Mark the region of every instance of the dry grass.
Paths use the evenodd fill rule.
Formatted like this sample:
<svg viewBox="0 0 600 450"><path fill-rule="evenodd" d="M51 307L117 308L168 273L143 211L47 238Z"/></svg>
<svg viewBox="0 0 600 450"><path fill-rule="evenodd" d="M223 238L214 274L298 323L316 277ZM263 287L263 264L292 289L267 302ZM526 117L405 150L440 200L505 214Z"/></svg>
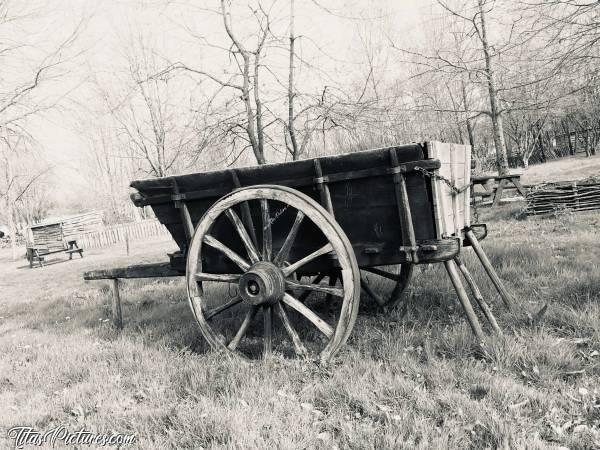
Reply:
<svg viewBox="0 0 600 450"><path fill-rule="evenodd" d="M522 314L515 316L506 313L468 251L466 258L496 312L507 338L488 341L488 356L478 352L451 287L440 267L421 268L409 293L412 302L409 316L361 314L350 340L338 358L327 368L304 361L275 357L265 363L245 364L209 352L188 310L182 280L128 281L123 290L125 329L118 333L109 322L109 291L104 283L83 284L81 272L90 268L119 265L142 257L114 257L107 251L87 254L85 259L58 263L42 269L16 268L12 262L0 262L0 406L0 448L8 447L5 431L15 425L30 425L43 431L62 423L74 431L83 425L92 430L137 433L140 449L257 448L557 448L584 449L600 447L600 249L597 243L600 214L520 220L519 206L509 205L483 215L491 230L484 246L523 310L534 312L547 302L550 309L539 323L529 324ZM134 250L148 260L164 255L169 242L138 245Z"/></svg>
<svg viewBox="0 0 600 450"><path fill-rule="evenodd" d="M550 161L543 164L533 165L523 172L522 182L526 184L536 184L544 182L554 181L584 179L593 176L597 176L600 172L600 154L590 157L586 157L582 155L571 156Z"/></svg>

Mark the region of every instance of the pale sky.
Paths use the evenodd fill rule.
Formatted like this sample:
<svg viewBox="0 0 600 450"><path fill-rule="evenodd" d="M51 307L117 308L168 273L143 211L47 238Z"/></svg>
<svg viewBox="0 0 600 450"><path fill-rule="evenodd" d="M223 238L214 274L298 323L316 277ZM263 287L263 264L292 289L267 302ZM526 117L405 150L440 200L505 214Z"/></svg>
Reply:
<svg viewBox="0 0 600 450"><path fill-rule="evenodd" d="M71 26L78 17L87 16L89 21L77 45L85 52L76 59L69 83L80 82L81 86L69 95L71 99L62 112L54 112L34 121L33 133L56 166L54 172L55 188L59 197L68 199L86 180L79 175L80 155L86 144L73 128L73 117L82 114L76 103L89 103L90 89L84 84L91 70L101 79L109 79L113 71L118 70L123 44L134 32L152 35L163 53L172 58L184 58L205 68L210 66L214 55L198 50L197 43L184 28L193 28L217 44L227 44L220 18L202 8L218 8L218 0L195 1L191 0L104 0L100 2L93 0L47 0L52 9L61 12L65 27ZM296 35L302 35L301 51L323 64L336 64L325 55L335 55L335 59L348 63L354 60L355 46L359 44L358 30L377 22L376 28L387 29L399 39L419 39L426 31L421 24L425 19L430 19L432 0L381 0L377 1L359 0L342 0L328 1L296 0ZM283 8L282 20L287 13L288 1L279 1ZM361 17L382 18L374 21L357 20ZM326 51L319 55L317 45Z"/></svg>

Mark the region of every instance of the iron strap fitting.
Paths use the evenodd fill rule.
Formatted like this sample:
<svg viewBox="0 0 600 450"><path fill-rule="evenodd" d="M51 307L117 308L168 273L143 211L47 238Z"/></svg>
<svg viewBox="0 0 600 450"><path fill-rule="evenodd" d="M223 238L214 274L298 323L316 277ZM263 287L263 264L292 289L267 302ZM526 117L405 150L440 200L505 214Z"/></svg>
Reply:
<svg viewBox="0 0 600 450"><path fill-rule="evenodd" d="M182 208L183 202L186 198L186 195L184 194L177 193L171 195L171 198L174 203L174 207L179 209Z"/></svg>
<svg viewBox="0 0 600 450"><path fill-rule="evenodd" d="M401 246L400 245L399 250L401 253L405 253L408 261L412 261L415 262L418 260L417 253L420 247L416 246Z"/></svg>
<svg viewBox="0 0 600 450"><path fill-rule="evenodd" d="M395 174L404 173L408 171L407 166L405 165L398 165L400 166L395 166L387 169L387 173L390 174Z"/></svg>

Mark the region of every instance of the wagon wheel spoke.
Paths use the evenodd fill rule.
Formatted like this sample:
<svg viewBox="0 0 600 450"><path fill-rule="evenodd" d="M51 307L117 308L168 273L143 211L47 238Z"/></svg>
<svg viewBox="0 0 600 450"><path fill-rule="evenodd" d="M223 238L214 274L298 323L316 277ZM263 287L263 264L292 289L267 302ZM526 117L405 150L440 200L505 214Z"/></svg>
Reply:
<svg viewBox="0 0 600 450"><path fill-rule="evenodd" d="M238 304L242 301L242 297L235 297L224 304L209 310L203 313L205 320L210 320L216 315Z"/></svg>
<svg viewBox="0 0 600 450"><path fill-rule="evenodd" d="M292 296L286 292L282 301L286 304L294 309L315 325L323 334L329 338L333 336L334 331L332 327L328 324L309 308Z"/></svg>
<svg viewBox="0 0 600 450"><path fill-rule="evenodd" d="M252 263L258 262L260 259L259 255L246 228L239 217L232 208L226 211L227 216L237 231L246 249L248 255Z"/></svg>
<svg viewBox="0 0 600 450"><path fill-rule="evenodd" d="M317 284L321 282L326 275L324 272L320 272L311 282L313 284ZM304 303L313 291L308 290L302 294L298 299L300 302Z"/></svg>
<svg viewBox="0 0 600 450"><path fill-rule="evenodd" d="M292 324L282 303L279 302L276 304L277 312L283 324L286 331L290 337L295 350L296 354L303 357L307 355L308 353L300 338Z"/></svg>
<svg viewBox="0 0 600 450"><path fill-rule="evenodd" d="M333 247L330 242L319 249L310 254L298 261L284 268L283 272L286 277L295 272L300 268L318 257L324 255L333 251Z"/></svg>
<svg viewBox="0 0 600 450"><path fill-rule="evenodd" d="M309 284L301 283L290 280L286 280L286 288L291 289L298 289L307 290L326 293L332 295L343 298L344 294L344 290L341 288L324 286L319 284Z"/></svg>
<svg viewBox="0 0 600 450"><path fill-rule="evenodd" d="M239 329L234 337L227 347L231 350L235 350L239 344L241 340L247 331L258 310L258 306L253 306L246 314Z"/></svg>
<svg viewBox="0 0 600 450"><path fill-rule="evenodd" d="M262 229L263 239L262 256L264 261L270 261L272 256L272 232L271 221L268 202L266 199L261 199L260 204L262 220Z"/></svg>
<svg viewBox="0 0 600 450"><path fill-rule="evenodd" d="M263 306L264 326L264 345L263 356L265 357L269 356L272 352L272 346L273 348L272 339L272 335L273 329L272 325L273 313L273 309L271 305Z"/></svg>
<svg viewBox="0 0 600 450"><path fill-rule="evenodd" d="M293 245L298 232L300 226L305 216L301 211L298 211L294 222L281 248L272 262L279 266L287 260L290 251Z"/></svg>
<svg viewBox="0 0 600 450"><path fill-rule="evenodd" d="M215 238L210 235L206 235L203 240L203 242L222 253L226 256L243 270L247 271L251 265L235 252Z"/></svg>
<svg viewBox="0 0 600 450"><path fill-rule="evenodd" d="M214 274L199 272L195 274L196 281L212 281L219 282L234 283L238 282L241 275L239 274Z"/></svg>
<svg viewBox="0 0 600 450"><path fill-rule="evenodd" d="M279 349L281 340L285 341L287 349L298 356L313 355L325 361L333 357L347 340L356 319L360 298L360 274L352 246L343 230L331 215L316 202L305 194L283 186L244 187L218 200L203 213L188 247L186 278L188 298L200 330L214 350L229 352L248 357L265 357ZM327 304L327 314L297 300L315 292L315 297L334 296L336 301ZM212 303L209 296L222 296L222 286L238 286L236 296ZM305 253L297 252L300 240L312 238L314 234L313 247ZM255 227L250 225L244 207L248 202L257 208L252 210ZM334 285L328 285L332 272L341 272L343 281ZM285 212L285 225L279 227L273 222ZM233 267L226 273L216 269L224 264ZM284 331L279 332L275 323L280 320ZM308 218L311 227L306 227L307 237L303 237ZM309 278L299 279L308 273L314 274ZM297 318L302 326L293 322Z"/></svg>

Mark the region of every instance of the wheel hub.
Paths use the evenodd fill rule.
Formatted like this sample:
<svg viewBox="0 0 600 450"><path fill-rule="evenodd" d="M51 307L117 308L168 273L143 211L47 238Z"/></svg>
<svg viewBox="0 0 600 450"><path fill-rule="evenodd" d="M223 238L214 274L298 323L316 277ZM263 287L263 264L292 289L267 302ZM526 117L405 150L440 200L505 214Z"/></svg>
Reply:
<svg viewBox="0 0 600 450"><path fill-rule="evenodd" d="M274 304L282 299L285 292L285 279L283 273L278 267L271 263L262 261L254 264L239 280L239 291L240 295L244 301L252 305Z"/></svg>

